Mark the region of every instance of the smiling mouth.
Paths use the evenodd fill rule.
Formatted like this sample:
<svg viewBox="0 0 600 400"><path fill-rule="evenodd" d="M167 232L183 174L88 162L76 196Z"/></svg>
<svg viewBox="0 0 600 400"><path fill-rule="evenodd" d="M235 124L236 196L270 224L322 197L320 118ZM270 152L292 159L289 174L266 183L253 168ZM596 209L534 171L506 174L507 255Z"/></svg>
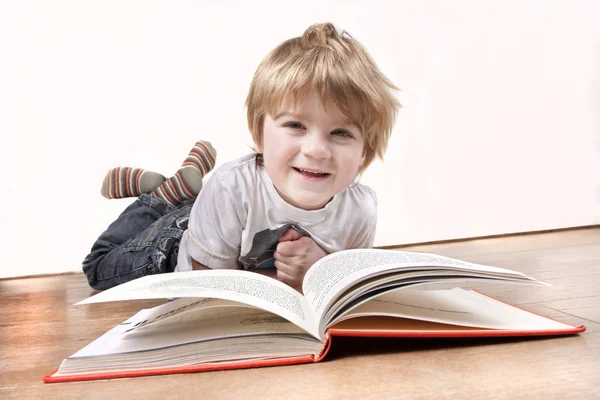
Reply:
<svg viewBox="0 0 600 400"><path fill-rule="evenodd" d="M309 171L304 169L293 167L292 167L294 170L306 177L313 178L322 178L326 177L330 175L330 173L320 172Z"/></svg>

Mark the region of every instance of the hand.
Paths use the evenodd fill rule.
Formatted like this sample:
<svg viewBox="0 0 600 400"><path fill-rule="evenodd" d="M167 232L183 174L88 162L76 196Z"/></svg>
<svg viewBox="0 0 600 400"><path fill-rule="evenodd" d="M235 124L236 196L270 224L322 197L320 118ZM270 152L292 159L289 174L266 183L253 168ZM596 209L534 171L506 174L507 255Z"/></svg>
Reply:
<svg viewBox="0 0 600 400"><path fill-rule="evenodd" d="M303 235L295 229L289 228L280 238L274 256L278 280L295 288L300 288L305 275L308 270L314 263L328 254L311 238Z"/></svg>

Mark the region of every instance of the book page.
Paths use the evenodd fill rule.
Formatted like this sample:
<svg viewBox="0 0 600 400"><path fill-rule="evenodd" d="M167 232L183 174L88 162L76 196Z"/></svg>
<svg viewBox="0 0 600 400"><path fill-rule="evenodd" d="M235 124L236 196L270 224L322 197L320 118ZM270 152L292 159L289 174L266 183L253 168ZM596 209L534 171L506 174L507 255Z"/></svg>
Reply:
<svg viewBox="0 0 600 400"><path fill-rule="evenodd" d="M342 251L332 254L316 262L306 274L303 285L303 293L317 321L322 321L324 314L339 295L359 281L389 271L394 271L400 280L403 272L417 273L418 271L433 270L447 271L453 278L457 278L458 272L468 272L470 276L479 276L492 279L497 278L519 282L540 283L518 272L506 269L475 264L433 254L375 249L358 249ZM444 273L440 273L435 280L440 281L444 279Z"/></svg>
<svg viewBox="0 0 600 400"><path fill-rule="evenodd" d="M378 275L372 278L368 278L364 280L359 284L352 286L341 293L322 315L322 328L341 315L376 296L383 294L383 293L405 287L413 288L425 285L427 290L431 290L432 284L435 283L439 286L440 280L446 285L450 284L452 288L458 284L481 282L505 282L501 279L494 279L470 276L466 272L456 277L448 275L448 271L444 271L428 270L428 271L407 272L401 274L401 278L387 274ZM510 280L506 282L515 283Z"/></svg>
<svg viewBox="0 0 600 400"><path fill-rule="evenodd" d="M386 293L359 306L337 319L336 323L345 320L362 316L389 316L476 328L529 331L534 330L570 330L571 326L537 315L504 303L471 290L466 290L459 288L454 288L449 290L429 290L399 289L395 291Z"/></svg>
<svg viewBox="0 0 600 400"><path fill-rule="evenodd" d="M203 270L144 276L144 277L122 284L95 295L76 304L88 304L102 302L144 299L169 298L215 298L234 301L250 305L279 315L318 338L318 328L302 295L280 281L253 272L234 270Z"/></svg>
<svg viewBox="0 0 600 400"><path fill-rule="evenodd" d="M164 359L172 357L178 353L177 346L206 342L206 351L218 347L217 341L225 341L229 338L234 339L238 347L254 337L267 336L262 342L271 343L271 347L276 347L277 341L285 341L287 337L301 339L299 343L305 343L308 349L320 348L320 342L294 324L280 317L266 311L244 307L229 307L217 312L204 313L202 317L171 323L154 328L150 327L130 332L130 327L157 314L162 314L161 308L169 304L164 304L151 309L142 310L128 320L117 326L90 344L69 357L70 360L83 358L98 357L164 349ZM302 346L297 343L296 348ZM301 350L306 353L306 348ZM232 348L233 353L237 350Z"/></svg>
<svg viewBox="0 0 600 400"><path fill-rule="evenodd" d="M210 298L180 298L150 309L151 313L131 326L126 332L137 330L146 329L150 327L154 328L161 325L166 324L187 323L195 319L206 319L214 313L225 313L233 309L243 309L254 310L254 307L232 301ZM275 316L277 319L282 317Z"/></svg>

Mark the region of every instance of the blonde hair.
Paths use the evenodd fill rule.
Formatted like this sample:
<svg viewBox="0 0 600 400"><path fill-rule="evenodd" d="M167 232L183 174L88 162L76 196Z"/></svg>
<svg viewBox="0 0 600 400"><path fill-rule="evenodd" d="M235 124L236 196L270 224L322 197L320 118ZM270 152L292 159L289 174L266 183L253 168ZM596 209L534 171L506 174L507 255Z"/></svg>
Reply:
<svg viewBox="0 0 600 400"><path fill-rule="evenodd" d="M383 158L400 104L391 91L399 90L378 68L364 48L345 31L339 34L332 23L323 23L310 26L301 37L292 38L282 43L268 54L262 61L255 72L246 101L248 125L255 144L261 149L264 118L267 113L273 116L280 108L286 96L291 95L295 105L298 99L313 91L320 95L323 105L332 104L345 116L359 125L365 138L364 161L359 173L369 166L376 156Z"/></svg>

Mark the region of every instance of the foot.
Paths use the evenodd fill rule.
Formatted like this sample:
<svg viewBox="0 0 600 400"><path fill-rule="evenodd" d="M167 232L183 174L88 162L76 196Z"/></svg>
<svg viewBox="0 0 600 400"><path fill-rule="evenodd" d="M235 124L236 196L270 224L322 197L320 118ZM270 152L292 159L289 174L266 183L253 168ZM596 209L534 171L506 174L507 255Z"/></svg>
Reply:
<svg viewBox="0 0 600 400"><path fill-rule="evenodd" d="M208 141L199 141L195 145L183 163L181 168L172 177L168 179L154 190L152 194L174 205L178 205L188 200L196 198L202 187L202 178L213 168L216 161L216 151Z"/></svg>
<svg viewBox="0 0 600 400"><path fill-rule="evenodd" d="M117 167L109 170L103 182L101 190L101 195L109 199L132 197L137 197L144 193L150 193L167 180L163 175L152 171L148 171L141 168Z"/></svg>

